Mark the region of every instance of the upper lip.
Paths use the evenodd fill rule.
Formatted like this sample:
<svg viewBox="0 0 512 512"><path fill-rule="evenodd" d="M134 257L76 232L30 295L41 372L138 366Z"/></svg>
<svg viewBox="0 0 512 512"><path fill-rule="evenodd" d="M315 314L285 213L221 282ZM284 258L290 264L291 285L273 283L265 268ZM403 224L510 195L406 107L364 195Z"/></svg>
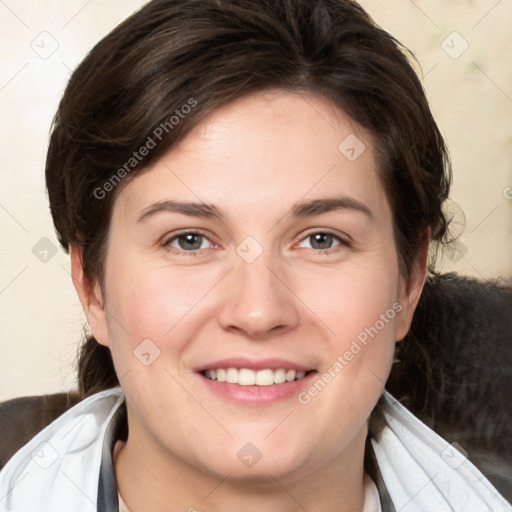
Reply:
<svg viewBox="0 0 512 512"><path fill-rule="evenodd" d="M240 357L236 358L233 358L218 360L193 368L195 372L202 372L206 370L232 368L245 368L257 371L257 370L270 369L274 370L281 369L301 371L309 371L315 369L288 360L275 358L269 359L260 359L262 360Z"/></svg>

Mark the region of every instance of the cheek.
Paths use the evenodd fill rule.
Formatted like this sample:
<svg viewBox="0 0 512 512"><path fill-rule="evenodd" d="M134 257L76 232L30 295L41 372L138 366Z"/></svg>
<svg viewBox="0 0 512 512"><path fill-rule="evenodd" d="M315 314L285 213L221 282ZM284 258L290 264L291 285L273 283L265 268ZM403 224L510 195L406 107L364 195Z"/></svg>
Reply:
<svg viewBox="0 0 512 512"><path fill-rule="evenodd" d="M320 416L336 417L335 424L355 422L360 424L368 416L381 393L387 379L393 360L395 341L394 337L395 325L403 306L398 302L399 284L398 267L391 252L389 258L380 262L375 260L372 264L335 271L326 276L326 285L324 291L304 274L302 280L305 285L299 294L318 318L318 324L326 334L328 342L318 348L325 353L318 378L299 398L300 403L309 407ZM334 426L332 436L337 432Z"/></svg>
<svg viewBox="0 0 512 512"><path fill-rule="evenodd" d="M295 290L305 306L320 319L331 335L333 344L342 349L348 338L355 338L362 332L361 338L364 338L365 329L377 324L377 329L387 336L392 331L399 307L393 305L399 298L399 275L396 259L391 252L387 258L375 258L362 265L360 262L336 268L325 269L321 272L313 268L309 271L303 270L296 280Z"/></svg>
<svg viewBox="0 0 512 512"><path fill-rule="evenodd" d="M107 306L109 312L107 323L110 345L117 374L121 377L129 372L131 380L137 379L139 390L147 386L148 390L152 387L151 380L163 378L168 386L169 376L161 372L166 369L172 373L182 369L184 362L183 354L189 347L191 340L198 338L208 319L215 318L215 305L211 300L211 291L223 276L215 269L204 270L171 268L168 264L141 264L131 265L126 261L123 266L111 267L106 275L106 283L108 287ZM148 367L143 366L148 353L151 362L155 357L155 363ZM123 388L129 384L124 381ZM162 375L156 375L159 370Z"/></svg>
<svg viewBox="0 0 512 512"><path fill-rule="evenodd" d="M136 267L127 265L123 268L116 268L109 276L109 285L108 308L115 320L130 333L130 337L135 340L139 337L153 337L158 340L165 338L174 327L190 314L215 283L215 276L211 273L175 270L168 266L140 265Z"/></svg>

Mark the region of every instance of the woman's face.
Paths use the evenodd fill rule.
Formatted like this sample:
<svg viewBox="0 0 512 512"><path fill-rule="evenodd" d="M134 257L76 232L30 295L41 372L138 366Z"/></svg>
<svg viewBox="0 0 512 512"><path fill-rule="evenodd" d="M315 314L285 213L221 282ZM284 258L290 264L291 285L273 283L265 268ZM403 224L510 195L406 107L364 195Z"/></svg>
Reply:
<svg viewBox="0 0 512 512"><path fill-rule="evenodd" d="M182 142L150 168L129 182L120 192L114 205L105 266L104 298L95 286L87 300L89 322L96 338L110 348L128 406L130 439L162 464L173 461L213 475L234 478L299 478L329 464L345 465L362 452L369 415L381 393L392 363L395 340L401 339L407 331L422 283L424 269L420 261L409 284L401 280L393 237L392 213L376 169L372 139L329 102L317 97L278 91L244 97L206 117Z"/></svg>

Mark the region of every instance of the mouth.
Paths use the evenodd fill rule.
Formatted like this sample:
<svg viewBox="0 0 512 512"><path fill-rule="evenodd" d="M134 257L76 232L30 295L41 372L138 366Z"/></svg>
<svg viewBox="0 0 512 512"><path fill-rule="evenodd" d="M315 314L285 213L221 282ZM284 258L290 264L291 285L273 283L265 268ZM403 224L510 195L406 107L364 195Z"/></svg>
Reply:
<svg viewBox="0 0 512 512"><path fill-rule="evenodd" d="M310 384L317 371L313 369L281 359L267 359L263 361L257 361L253 359L241 358L232 359L214 362L194 370L211 394L239 404L258 406L296 397L301 390Z"/></svg>
<svg viewBox="0 0 512 512"><path fill-rule="evenodd" d="M207 379L218 382L225 382L229 384L236 384L242 386L263 386L263 387L282 384L288 382L298 381L303 379L314 370L306 371L282 368L274 369L269 368L265 369L255 370L248 368L241 368L229 367L227 368L220 368L204 370L201 374Z"/></svg>

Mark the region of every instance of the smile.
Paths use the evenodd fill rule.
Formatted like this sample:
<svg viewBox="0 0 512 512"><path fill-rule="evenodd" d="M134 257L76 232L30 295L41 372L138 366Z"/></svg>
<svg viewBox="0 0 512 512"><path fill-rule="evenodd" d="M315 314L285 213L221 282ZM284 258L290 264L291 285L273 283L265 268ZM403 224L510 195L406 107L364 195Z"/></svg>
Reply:
<svg viewBox="0 0 512 512"><path fill-rule="evenodd" d="M302 371L297 371L292 369L288 370L284 368L254 370L247 368L238 368L231 367L227 368L221 368L205 370L202 374L208 379L219 382L225 382L229 384L237 384L241 386L267 386L300 380L304 378L308 372Z"/></svg>

